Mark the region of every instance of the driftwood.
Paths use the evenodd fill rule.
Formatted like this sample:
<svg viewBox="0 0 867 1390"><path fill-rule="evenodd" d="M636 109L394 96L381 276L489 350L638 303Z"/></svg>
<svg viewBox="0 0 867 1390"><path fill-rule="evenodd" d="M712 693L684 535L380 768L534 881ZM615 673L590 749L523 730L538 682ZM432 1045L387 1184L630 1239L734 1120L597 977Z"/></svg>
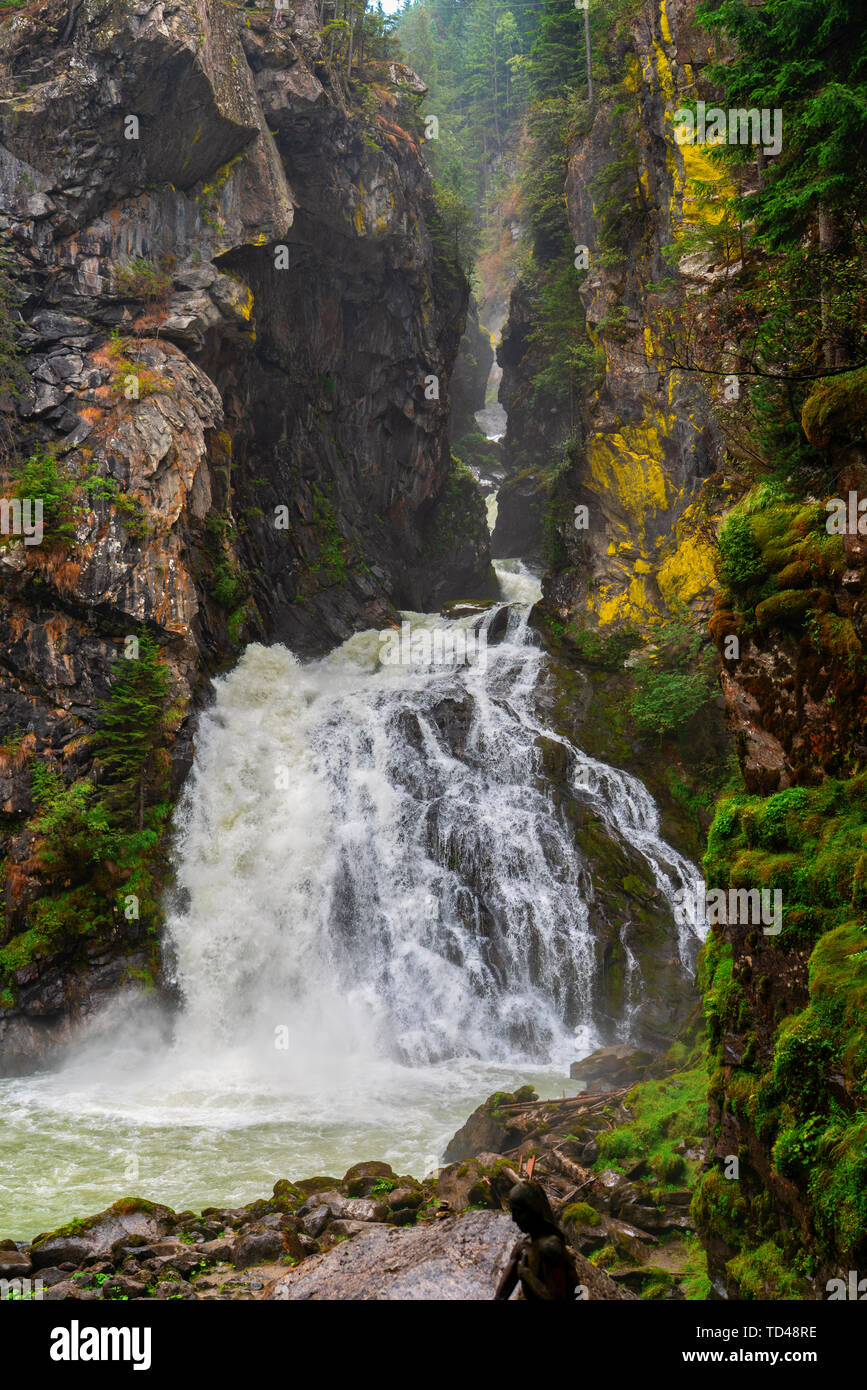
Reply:
<svg viewBox="0 0 867 1390"><path fill-rule="evenodd" d="M511 1113L536 1110L553 1107L570 1108L586 1108L604 1105L625 1095L631 1088L625 1087L617 1090L590 1094L581 1094L573 1097L559 1098L523 1103L512 1103L495 1107L498 1112Z"/></svg>
<svg viewBox="0 0 867 1390"><path fill-rule="evenodd" d="M556 1148L546 1149L543 1156L544 1160L574 1183L584 1188L595 1181L595 1176L586 1169L568 1159Z"/></svg>

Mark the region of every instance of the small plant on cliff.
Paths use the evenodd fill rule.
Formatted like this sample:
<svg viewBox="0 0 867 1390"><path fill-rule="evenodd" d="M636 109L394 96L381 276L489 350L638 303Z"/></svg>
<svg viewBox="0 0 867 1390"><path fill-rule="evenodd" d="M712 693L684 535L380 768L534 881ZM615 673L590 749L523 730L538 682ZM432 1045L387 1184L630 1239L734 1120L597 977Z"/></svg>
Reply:
<svg viewBox="0 0 867 1390"><path fill-rule="evenodd" d="M158 263L146 257L135 257L126 264L115 268L114 273L115 288L126 297L133 300L148 302L165 298L171 288L172 280L170 269L165 261Z"/></svg>
<svg viewBox="0 0 867 1390"><path fill-rule="evenodd" d="M42 503L42 520L45 544L61 547L69 546L75 540L75 522L77 511L74 500L75 488L73 482L62 473L54 455L40 445L29 456L20 467L14 484L16 497Z"/></svg>

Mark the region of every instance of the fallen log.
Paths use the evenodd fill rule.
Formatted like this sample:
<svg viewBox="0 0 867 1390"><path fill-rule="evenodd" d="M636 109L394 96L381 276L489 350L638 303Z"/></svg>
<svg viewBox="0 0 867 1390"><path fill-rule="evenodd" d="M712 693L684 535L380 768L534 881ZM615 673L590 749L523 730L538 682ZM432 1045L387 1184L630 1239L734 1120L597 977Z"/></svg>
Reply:
<svg viewBox="0 0 867 1390"><path fill-rule="evenodd" d="M574 1183L584 1187L591 1185L596 1179L594 1174L565 1157L556 1147L544 1151L542 1158Z"/></svg>
<svg viewBox="0 0 867 1390"><path fill-rule="evenodd" d="M585 1108L589 1106L603 1105L624 1096L632 1088L626 1087L618 1090L559 1098L522 1103L511 1103L494 1107L497 1111L504 1112L530 1111L553 1106L575 1108Z"/></svg>

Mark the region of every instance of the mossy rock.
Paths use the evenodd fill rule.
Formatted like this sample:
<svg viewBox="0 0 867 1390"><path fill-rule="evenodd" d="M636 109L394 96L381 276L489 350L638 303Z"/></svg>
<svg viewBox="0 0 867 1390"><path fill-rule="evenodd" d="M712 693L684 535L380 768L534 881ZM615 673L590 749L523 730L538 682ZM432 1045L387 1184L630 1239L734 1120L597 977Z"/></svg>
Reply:
<svg viewBox="0 0 867 1390"><path fill-rule="evenodd" d="M863 367L853 371L825 379L816 385L805 402L802 410L801 423L809 442L817 449L826 449L835 441L846 444L858 435L867 422L867 368Z"/></svg>
<svg viewBox="0 0 867 1390"><path fill-rule="evenodd" d="M760 628L799 623L804 617L808 610L815 608L823 596L821 591L816 589L789 589L761 601L756 607L755 612L756 622Z"/></svg>
<svg viewBox="0 0 867 1390"><path fill-rule="evenodd" d="M320 1192L340 1189L340 1180L334 1177L326 1176L316 1176L311 1178L299 1180L293 1184L295 1188L306 1197Z"/></svg>
<svg viewBox="0 0 867 1390"><path fill-rule="evenodd" d="M601 1215L591 1206L585 1202L573 1202L563 1211L561 1220L565 1223L578 1226L597 1227L601 1225Z"/></svg>

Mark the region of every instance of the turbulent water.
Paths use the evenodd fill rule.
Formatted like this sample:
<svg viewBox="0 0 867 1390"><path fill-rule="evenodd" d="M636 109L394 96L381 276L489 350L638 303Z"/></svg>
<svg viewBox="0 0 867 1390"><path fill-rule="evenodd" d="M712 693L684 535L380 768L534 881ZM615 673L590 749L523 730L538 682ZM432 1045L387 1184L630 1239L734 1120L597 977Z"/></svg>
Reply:
<svg viewBox="0 0 867 1390"><path fill-rule="evenodd" d="M249 646L234 672L216 682L215 701L200 725L195 765L177 815L178 901L169 919L168 954L184 1006L172 1020L145 999L117 999L60 1071L0 1083L0 1232L21 1238L131 1191L181 1207L252 1199L279 1177L342 1170L362 1157L384 1157L400 1171L423 1173L437 1164L443 1145L477 1102L495 1089L531 1079L545 1095L562 1091L570 1062L599 1044L590 1003L595 959L586 906L593 889L573 837L544 780L533 694L545 658L526 627L539 582L517 561L498 564L504 605L450 622L431 615L406 614L402 652L416 661L387 664L384 634L363 631L322 661L303 665L284 647ZM611 832L645 855L665 896L699 881L696 870L659 839L655 806L642 783L565 745L577 795L589 798ZM437 662L433 634L463 631L470 658ZM681 959L688 970L700 923L680 928ZM633 999L640 990L640 964L626 951ZM506 633L481 645L506 619ZM620 1031L629 1036L630 1008Z"/></svg>

